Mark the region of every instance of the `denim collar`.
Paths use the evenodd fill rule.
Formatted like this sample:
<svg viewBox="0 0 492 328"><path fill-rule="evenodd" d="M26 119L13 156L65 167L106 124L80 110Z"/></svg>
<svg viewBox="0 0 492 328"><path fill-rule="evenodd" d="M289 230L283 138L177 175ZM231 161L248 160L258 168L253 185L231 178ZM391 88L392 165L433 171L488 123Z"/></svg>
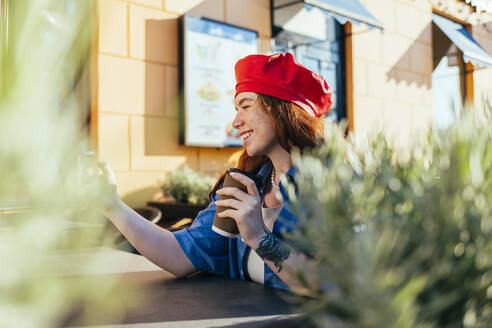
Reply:
<svg viewBox="0 0 492 328"><path fill-rule="evenodd" d="M264 186L267 181L272 171L273 167L273 166L270 160L267 160L267 161L260 169L257 174L257 175L261 176L263 184Z"/></svg>
<svg viewBox="0 0 492 328"><path fill-rule="evenodd" d="M273 168L273 165L269 159L268 159L265 164L261 167L257 174L261 176L264 183L269 178ZM287 172L286 174L290 181L290 178L294 178L295 175L298 169L294 166L292 166Z"/></svg>
<svg viewBox="0 0 492 328"><path fill-rule="evenodd" d="M267 182L267 181L270 177L273 167L273 165L269 159L268 159L265 164L261 167L257 174L257 175L261 176L263 184L264 186ZM297 167L293 166L287 171L286 176L289 182L293 184L295 188L297 187L294 180L295 175L297 172ZM280 181L279 188L280 186L280 191L283 197L284 201L287 200L287 195L286 191L281 182ZM263 191L260 191L260 194L263 195Z"/></svg>

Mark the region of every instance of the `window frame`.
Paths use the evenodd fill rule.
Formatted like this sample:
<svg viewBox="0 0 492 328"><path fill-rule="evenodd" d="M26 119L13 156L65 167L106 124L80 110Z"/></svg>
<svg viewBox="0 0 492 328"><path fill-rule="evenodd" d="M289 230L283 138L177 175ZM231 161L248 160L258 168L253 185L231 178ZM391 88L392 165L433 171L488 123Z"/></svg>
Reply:
<svg viewBox="0 0 492 328"><path fill-rule="evenodd" d="M353 101L348 98L352 96L352 76L347 73L352 72L351 65L351 40L347 43L351 31L350 22L343 24L339 23L337 20L333 19L336 29L338 48L337 54L338 60L337 62L330 60L328 53L326 57L326 62L335 64L337 69L336 76L337 96L337 109L335 122L339 122L345 119L349 120L349 129L353 126L350 123L352 116L352 107ZM277 48L275 44L277 40L280 30L272 38L272 47L274 52L278 50L287 51L293 53L297 61L302 62L301 55L297 51L296 47L307 46L305 47L313 46L318 43L330 43L335 41L328 40L324 41L294 42L307 38L300 36L298 40L294 40L295 37L292 32L287 34L293 36L293 45L288 44L287 49ZM318 56L309 56L309 48L306 51L306 57L322 61L324 57ZM279 39L285 43L289 43L285 36ZM321 52L325 49L315 49ZM350 58L346 57L349 53Z"/></svg>
<svg viewBox="0 0 492 328"><path fill-rule="evenodd" d="M458 48L459 53L458 64L459 69L460 87L462 103L461 105L466 109L466 106L474 103L474 78L473 73L475 69L473 64L469 62L467 64L464 60L463 52ZM432 13L439 15L445 18L455 22L461 25L472 35L472 25L465 21L455 17L446 12L443 11L436 8L432 8ZM434 40L432 40L433 60L434 62ZM433 28L439 28L437 27L433 26Z"/></svg>

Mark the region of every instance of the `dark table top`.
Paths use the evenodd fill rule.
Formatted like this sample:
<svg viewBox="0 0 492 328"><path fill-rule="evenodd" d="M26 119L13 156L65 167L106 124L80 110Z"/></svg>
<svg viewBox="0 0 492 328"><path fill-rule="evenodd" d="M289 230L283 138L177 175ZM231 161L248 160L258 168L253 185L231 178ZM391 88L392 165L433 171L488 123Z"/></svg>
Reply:
<svg viewBox="0 0 492 328"><path fill-rule="evenodd" d="M266 287L257 283L208 274L200 273L184 278L177 278L153 264L140 255L109 249L94 249L79 253L78 256L93 256L96 251L101 261L101 266L92 266L92 271L83 274L116 275L121 279L120 283L139 288L143 296L139 302L125 305L123 320L107 318L104 322L90 323L92 327L131 327L137 328L166 327L305 327L309 324L300 316L295 313L294 299L292 294ZM66 274L80 274L79 268L65 268ZM57 260L63 263L63 256Z"/></svg>

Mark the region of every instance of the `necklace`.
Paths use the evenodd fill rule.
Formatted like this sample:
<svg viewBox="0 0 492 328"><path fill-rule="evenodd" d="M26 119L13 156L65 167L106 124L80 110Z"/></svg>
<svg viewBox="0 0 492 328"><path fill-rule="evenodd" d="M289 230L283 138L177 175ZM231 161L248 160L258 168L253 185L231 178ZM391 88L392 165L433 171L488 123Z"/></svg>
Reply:
<svg viewBox="0 0 492 328"><path fill-rule="evenodd" d="M277 189L279 189L279 185L275 183L275 178L274 180L275 174L275 168L272 168L272 171L270 176L271 180L271 182L272 186L276 188Z"/></svg>

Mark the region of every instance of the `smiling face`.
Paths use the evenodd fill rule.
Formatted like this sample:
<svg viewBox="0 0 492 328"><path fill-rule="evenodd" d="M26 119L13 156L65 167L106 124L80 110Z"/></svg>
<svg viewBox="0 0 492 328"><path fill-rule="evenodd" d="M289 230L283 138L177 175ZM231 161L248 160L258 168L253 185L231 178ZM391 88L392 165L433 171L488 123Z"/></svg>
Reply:
<svg viewBox="0 0 492 328"><path fill-rule="evenodd" d="M276 136L272 118L261 108L257 101L258 97L256 93L252 92L241 92L235 99L235 104L237 112L234 120L232 124L239 132L239 134L243 140L244 146L248 155L252 157L260 155L268 155L273 152L276 148L281 147Z"/></svg>

